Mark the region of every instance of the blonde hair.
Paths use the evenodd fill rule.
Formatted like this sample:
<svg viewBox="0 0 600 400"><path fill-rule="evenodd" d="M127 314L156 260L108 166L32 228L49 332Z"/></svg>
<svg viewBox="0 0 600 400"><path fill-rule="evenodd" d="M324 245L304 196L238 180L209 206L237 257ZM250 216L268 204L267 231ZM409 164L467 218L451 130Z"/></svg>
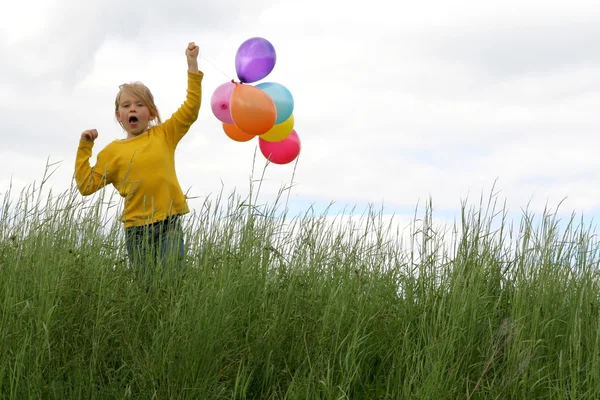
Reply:
<svg viewBox="0 0 600 400"><path fill-rule="evenodd" d="M162 123L159 112L155 103L154 98L149 88L140 82L123 83L119 87L119 91L115 99L115 116L118 111L120 99L122 93L126 93L141 101L148 109L151 115L155 116L154 120L150 121L150 125L159 125ZM124 125L119 121L122 127Z"/></svg>

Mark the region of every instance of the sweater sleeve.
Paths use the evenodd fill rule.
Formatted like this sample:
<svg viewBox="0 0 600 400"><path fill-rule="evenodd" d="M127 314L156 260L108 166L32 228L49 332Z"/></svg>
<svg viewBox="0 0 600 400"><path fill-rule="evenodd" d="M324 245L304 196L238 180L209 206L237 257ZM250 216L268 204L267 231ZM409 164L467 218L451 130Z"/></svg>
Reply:
<svg viewBox="0 0 600 400"><path fill-rule="evenodd" d="M88 141L80 140L77 152L75 166L75 179L79 191L83 196L91 195L105 186L111 183L108 161L105 152L101 151L97 157L96 165L93 167L90 165L89 160L92 154L93 143Z"/></svg>
<svg viewBox="0 0 600 400"><path fill-rule="evenodd" d="M194 73L187 71L188 77L187 95L185 101L173 115L162 124L162 129L167 139L167 142L175 148L184 135L188 132L192 124L197 120L201 104L203 72Z"/></svg>

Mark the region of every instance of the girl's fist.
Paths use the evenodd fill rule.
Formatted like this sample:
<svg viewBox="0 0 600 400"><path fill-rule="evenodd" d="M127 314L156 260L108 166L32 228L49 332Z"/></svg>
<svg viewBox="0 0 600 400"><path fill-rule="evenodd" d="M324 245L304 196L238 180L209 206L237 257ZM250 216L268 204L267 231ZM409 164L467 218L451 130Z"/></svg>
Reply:
<svg viewBox="0 0 600 400"><path fill-rule="evenodd" d="M189 59L193 59L193 60L197 59L197 58L199 54L199 48L194 42L190 42L188 45L188 47L186 49L186 57Z"/></svg>
<svg viewBox="0 0 600 400"><path fill-rule="evenodd" d="M98 133L96 129L88 129L90 130L85 130L81 135L81 140L89 141L90 142L94 142L94 140L98 137Z"/></svg>

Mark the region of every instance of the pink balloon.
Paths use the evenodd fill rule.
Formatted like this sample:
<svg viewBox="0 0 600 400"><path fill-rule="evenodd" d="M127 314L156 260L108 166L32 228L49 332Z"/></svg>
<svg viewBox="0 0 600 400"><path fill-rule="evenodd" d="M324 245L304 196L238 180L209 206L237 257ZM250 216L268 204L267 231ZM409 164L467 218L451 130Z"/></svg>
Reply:
<svg viewBox="0 0 600 400"><path fill-rule="evenodd" d="M211 97L211 108L213 113L217 119L224 123L229 124L233 124L230 109L230 100L235 84L234 82L226 82L217 87L213 93Z"/></svg>
<svg viewBox="0 0 600 400"><path fill-rule="evenodd" d="M286 164L295 160L299 154L301 149L301 143L298 135L296 131L293 129L289 136L282 140L277 142L269 142L259 137L259 147L264 157L276 164Z"/></svg>

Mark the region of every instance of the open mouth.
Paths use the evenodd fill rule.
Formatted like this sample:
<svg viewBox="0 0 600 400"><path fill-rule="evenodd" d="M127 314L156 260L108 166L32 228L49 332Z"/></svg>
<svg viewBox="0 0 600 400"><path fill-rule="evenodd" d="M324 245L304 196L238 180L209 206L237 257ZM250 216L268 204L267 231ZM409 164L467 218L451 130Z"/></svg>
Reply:
<svg viewBox="0 0 600 400"><path fill-rule="evenodd" d="M138 122L138 118L135 116L131 116L129 117L129 121L130 125L131 123L135 123L134 124Z"/></svg>

